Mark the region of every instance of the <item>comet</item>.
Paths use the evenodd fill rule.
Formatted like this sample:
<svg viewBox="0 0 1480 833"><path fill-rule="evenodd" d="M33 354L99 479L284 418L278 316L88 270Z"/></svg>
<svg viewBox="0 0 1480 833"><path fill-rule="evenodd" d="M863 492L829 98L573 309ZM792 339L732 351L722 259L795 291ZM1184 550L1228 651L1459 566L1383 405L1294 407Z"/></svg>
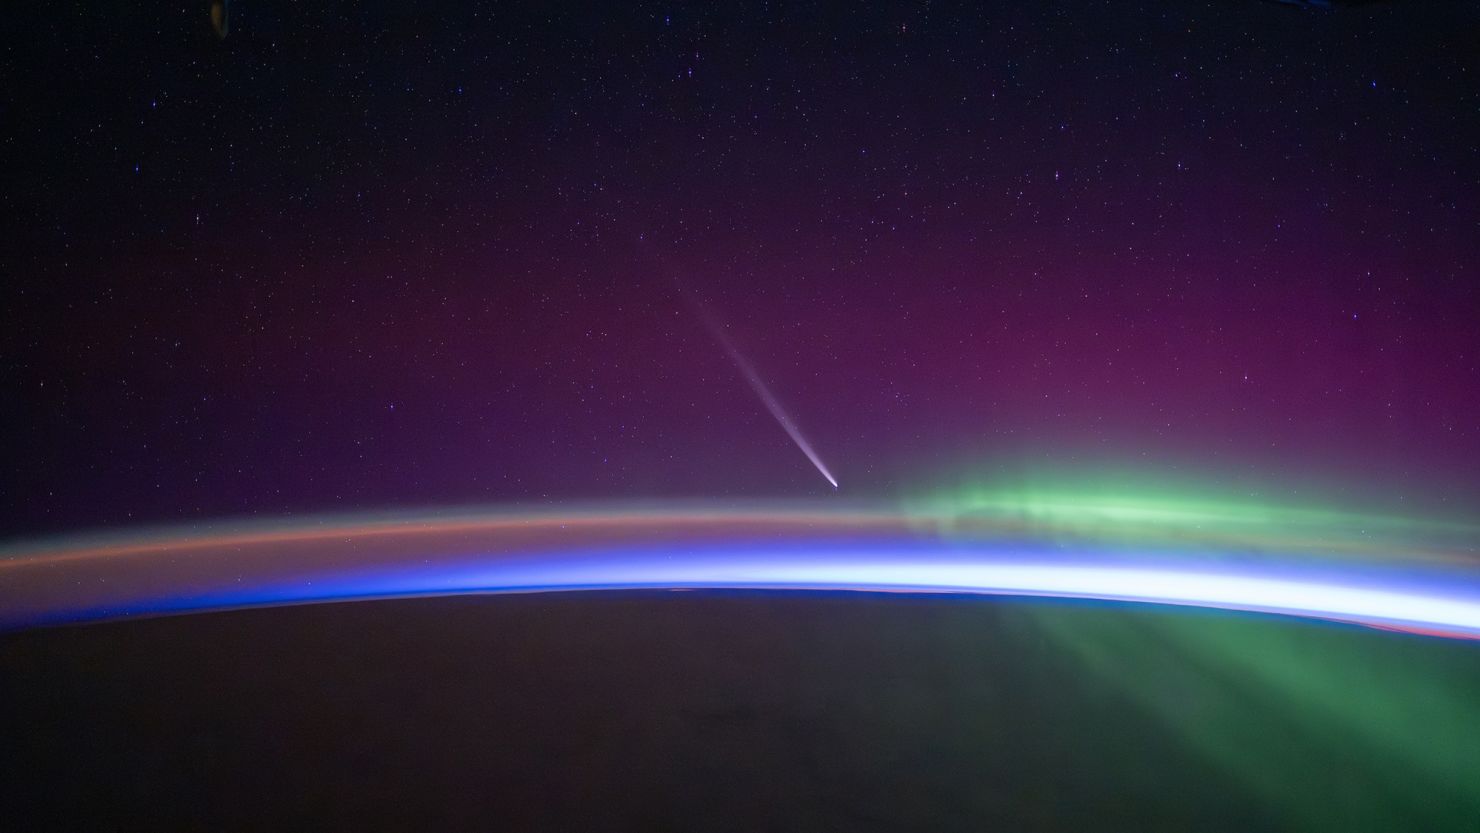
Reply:
<svg viewBox="0 0 1480 833"><path fill-rule="evenodd" d="M810 443L802 433L796 423L764 381L752 363L748 361L724 331L723 326L711 312L695 299L684 294L711 335L720 346L772 416L822 476L836 489L840 485Z"/></svg>

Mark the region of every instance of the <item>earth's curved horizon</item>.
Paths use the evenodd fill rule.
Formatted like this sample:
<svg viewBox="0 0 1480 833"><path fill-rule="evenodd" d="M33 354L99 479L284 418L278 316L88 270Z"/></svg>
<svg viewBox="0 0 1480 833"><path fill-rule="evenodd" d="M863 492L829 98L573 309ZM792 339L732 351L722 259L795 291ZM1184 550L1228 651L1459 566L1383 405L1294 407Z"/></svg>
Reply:
<svg viewBox="0 0 1480 833"><path fill-rule="evenodd" d="M1056 514L1013 511L902 510L891 506L804 504L739 507L692 503L592 506L580 511L457 511L263 521L208 531L186 528L11 545L0 562L0 628L11 629L129 617L288 604L435 595L611 590L810 590L1055 597L1225 609L1316 618L1451 637L1480 638L1480 572L1465 554L1446 553L1433 542L1451 527L1408 520L1383 536L1339 534L1355 516L1287 510L1252 529L1238 512L1075 504L1053 504Z"/></svg>

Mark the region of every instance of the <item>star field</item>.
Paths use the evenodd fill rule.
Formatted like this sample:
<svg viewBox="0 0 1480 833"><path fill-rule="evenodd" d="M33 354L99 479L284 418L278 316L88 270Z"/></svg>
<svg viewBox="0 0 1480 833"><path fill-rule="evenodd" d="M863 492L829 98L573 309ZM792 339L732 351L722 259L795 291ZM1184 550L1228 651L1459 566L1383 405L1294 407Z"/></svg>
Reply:
<svg viewBox="0 0 1480 833"><path fill-rule="evenodd" d="M1259 2L1037 4L681 5L307 8L234 3L230 36L215 38L203 8L23 8L5 41L2 225L0 527L9 533L211 517L457 503L830 494L673 289L677 280L703 298L851 495L891 496L966 460L1128 460L1276 478L1292 472L1377 485L1395 499L1423 493L1465 501L1480 454L1480 155L1480 14L1468 3L1382 4L1315 12Z"/></svg>

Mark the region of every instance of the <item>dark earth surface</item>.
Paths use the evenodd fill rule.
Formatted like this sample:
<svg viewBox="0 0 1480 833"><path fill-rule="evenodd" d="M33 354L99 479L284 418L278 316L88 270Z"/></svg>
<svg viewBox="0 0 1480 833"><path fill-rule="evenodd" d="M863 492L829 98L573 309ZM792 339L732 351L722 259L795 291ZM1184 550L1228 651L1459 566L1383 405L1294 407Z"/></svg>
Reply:
<svg viewBox="0 0 1480 833"><path fill-rule="evenodd" d="M28 632L0 636L0 795L16 830L361 829L1053 830L1476 829L1475 756L1464 736L1479 724L1480 650L1468 643L1258 617L1100 605L891 597L704 593L462 597L251 610ZM1361 691L1371 677L1397 682L1393 691ZM1430 732L1426 759L1407 755ZM1346 689L1349 703L1320 701Z"/></svg>

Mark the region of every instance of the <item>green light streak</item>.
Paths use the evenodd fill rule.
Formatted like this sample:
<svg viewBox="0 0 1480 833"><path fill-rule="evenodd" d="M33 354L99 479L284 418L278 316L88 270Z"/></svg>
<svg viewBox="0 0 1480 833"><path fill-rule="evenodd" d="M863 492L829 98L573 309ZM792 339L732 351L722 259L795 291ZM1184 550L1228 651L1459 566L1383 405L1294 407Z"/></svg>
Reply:
<svg viewBox="0 0 1480 833"><path fill-rule="evenodd" d="M962 478L955 489L928 491L904 504L918 527L933 527L945 536L970 537L1003 529L1052 540L1086 540L1130 546L1168 548L1194 553L1200 548L1272 553L1406 558L1475 565L1480 562L1480 525L1469 519L1409 516L1388 511L1366 511L1332 501L1322 504L1296 490L1254 486L1234 494L1228 487L1229 479L1210 476L1200 481L1179 473L1161 475L1151 471L1073 471L1061 469L1009 478Z"/></svg>
<svg viewBox="0 0 1480 833"><path fill-rule="evenodd" d="M1081 664L1083 670L1153 716L1192 749L1249 790L1251 797L1299 821L1298 828L1339 830L1471 829L1480 816L1480 707L1471 694L1480 687L1480 669L1473 646L1341 628L1293 624L1274 619L1044 606L1029 615L1049 641Z"/></svg>

